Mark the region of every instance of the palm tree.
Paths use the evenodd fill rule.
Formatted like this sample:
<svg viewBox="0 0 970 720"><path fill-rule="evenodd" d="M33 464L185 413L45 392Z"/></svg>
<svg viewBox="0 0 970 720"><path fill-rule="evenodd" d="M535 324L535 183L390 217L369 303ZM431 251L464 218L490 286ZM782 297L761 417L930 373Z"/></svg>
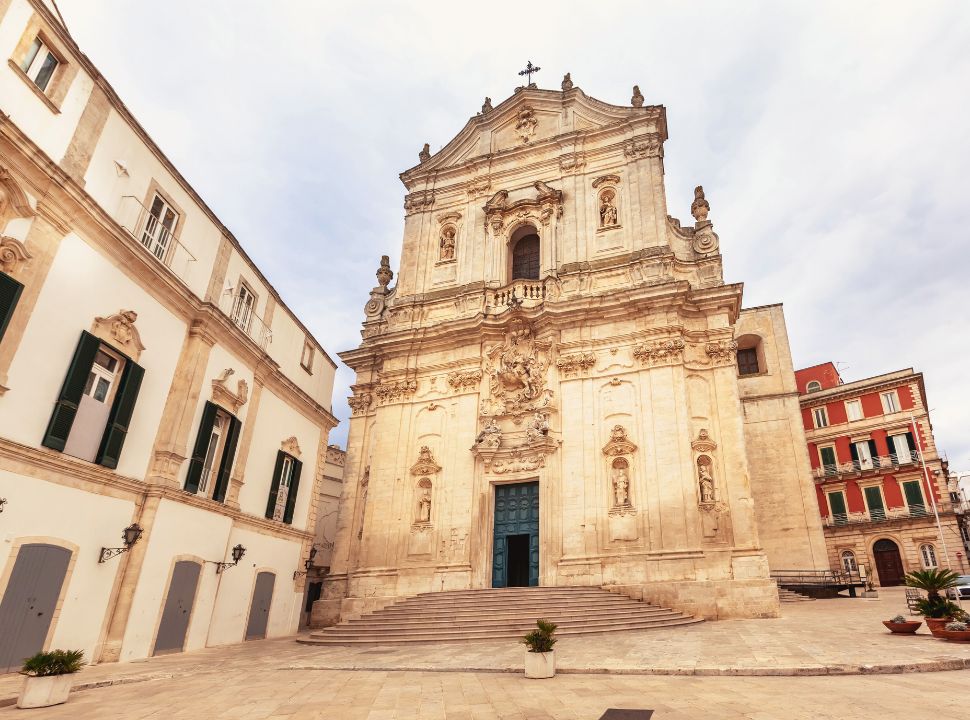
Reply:
<svg viewBox="0 0 970 720"><path fill-rule="evenodd" d="M959 576L956 572L946 569L928 569L911 572L905 576L905 585L927 591L927 601L935 601L940 599L940 591L953 587L957 584Z"/></svg>

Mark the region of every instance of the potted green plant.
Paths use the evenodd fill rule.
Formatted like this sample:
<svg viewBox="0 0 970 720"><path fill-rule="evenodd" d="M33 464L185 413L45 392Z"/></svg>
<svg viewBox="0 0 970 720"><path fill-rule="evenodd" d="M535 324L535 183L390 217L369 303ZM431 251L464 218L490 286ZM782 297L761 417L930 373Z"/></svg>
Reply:
<svg viewBox="0 0 970 720"><path fill-rule="evenodd" d="M71 674L78 672L83 665L83 650L52 650L45 652L40 652L25 660L20 673L26 676L25 681L17 702L18 708L33 708L46 707L63 703L67 701L72 685Z"/></svg>
<svg viewBox="0 0 970 720"><path fill-rule="evenodd" d="M541 679L554 677L555 673L555 657L553 647L557 641L554 635L557 625L543 619L538 619L536 628L523 637L523 641L527 647L525 655L525 678Z"/></svg>
<svg viewBox="0 0 970 720"><path fill-rule="evenodd" d="M911 572L905 576L905 584L910 587L918 588L927 592L927 597L917 601L916 606L917 610L924 616L927 626L934 635L941 630L948 620L961 620L965 614L959 606L943 597L940 592L957 585L959 575L951 570L937 569L928 569Z"/></svg>
<svg viewBox="0 0 970 720"><path fill-rule="evenodd" d="M897 615L889 620L883 621L884 626L888 628L893 634L911 634L915 633L922 623L921 621L913 621L907 620L903 615Z"/></svg>
<svg viewBox="0 0 970 720"><path fill-rule="evenodd" d="M951 621L946 624L942 630L938 631L938 636L950 641L966 642L970 642L970 627L966 622L958 621Z"/></svg>
<svg viewBox="0 0 970 720"><path fill-rule="evenodd" d="M872 580L867 578L866 582L865 589L862 593L863 599L872 600L877 600L879 596L878 591L876 590Z"/></svg>

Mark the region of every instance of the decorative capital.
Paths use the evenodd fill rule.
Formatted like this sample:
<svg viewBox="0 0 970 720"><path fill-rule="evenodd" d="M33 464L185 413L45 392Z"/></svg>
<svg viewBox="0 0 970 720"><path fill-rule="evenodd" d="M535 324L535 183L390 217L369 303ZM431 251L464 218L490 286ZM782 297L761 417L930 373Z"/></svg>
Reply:
<svg viewBox="0 0 970 720"><path fill-rule="evenodd" d="M23 243L16 239L8 236L0 236L0 270L5 273L12 276L16 276L25 264L32 256Z"/></svg>
<svg viewBox="0 0 970 720"><path fill-rule="evenodd" d="M105 317L96 317L92 326L91 333L120 350L137 363L141 353L145 348L140 339L140 334L134 323L137 319L137 313L131 310L120 310L117 314Z"/></svg>
<svg viewBox="0 0 970 720"><path fill-rule="evenodd" d="M629 159L640 159L648 157L662 157L662 143L659 134L653 133L633 138L625 143L624 148L624 154Z"/></svg>
<svg viewBox="0 0 970 720"><path fill-rule="evenodd" d="M352 386L351 388L353 395L347 400L354 416L365 414L370 407L373 401L373 395L369 392L370 386Z"/></svg>
<svg viewBox="0 0 970 720"><path fill-rule="evenodd" d="M737 343L732 340L720 340L706 343L705 349L706 353L712 362L719 363L733 363L738 347Z"/></svg>
<svg viewBox="0 0 970 720"><path fill-rule="evenodd" d="M375 389L375 393L382 404L401 399L407 396L413 395L417 389L417 380L403 380L398 382L381 383Z"/></svg>
<svg viewBox="0 0 970 720"><path fill-rule="evenodd" d="M405 198L404 209L408 215L430 209L434 202L434 192L429 190L418 191L408 194Z"/></svg>
<svg viewBox="0 0 970 720"><path fill-rule="evenodd" d="M482 370L474 370L472 371L456 371L449 373L447 380L449 384L454 390L459 391L477 387L479 385L483 375Z"/></svg>
<svg viewBox="0 0 970 720"><path fill-rule="evenodd" d="M558 369L565 374L572 374L581 371L586 371L593 367L596 362L596 358L595 354L591 352L579 353L561 356L556 363Z"/></svg>

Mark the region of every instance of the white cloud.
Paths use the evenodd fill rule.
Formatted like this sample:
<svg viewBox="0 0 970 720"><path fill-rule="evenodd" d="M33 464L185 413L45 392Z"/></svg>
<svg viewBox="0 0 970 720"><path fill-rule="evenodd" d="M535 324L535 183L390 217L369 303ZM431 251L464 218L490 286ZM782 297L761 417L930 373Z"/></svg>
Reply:
<svg viewBox="0 0 970 720"><path fill-rule="evenodd" d="M73 34L144 125L246 247L290 304L331 351L354 347L380 254L389 254L396 269L403 223L400 171L414 164L422 142L440 149L490 95L497 105L520 82L516 72L530 59L543 68L536 79L542 87L557 87L564 71L592 96L625 105L636 82L650 103L666 104L671 137L666 147L667 195L671 215L687 217L694 184L705 184L724 252L726 280L744 280L746 305L784 301L796 365L843 360L848 380L912 365L925 373L938 442L959 469L970 469L970 381L961 361L968 355L968 208L962 174L970 158L964 130L970 104L965 88L970 74L970 7L960 2L820 2L806 3L642 2L468 5L461 3L207 2L172 0L163 6L115 0L59 0ZM334 409L345 419L348 372L340 373Z"/></svg>

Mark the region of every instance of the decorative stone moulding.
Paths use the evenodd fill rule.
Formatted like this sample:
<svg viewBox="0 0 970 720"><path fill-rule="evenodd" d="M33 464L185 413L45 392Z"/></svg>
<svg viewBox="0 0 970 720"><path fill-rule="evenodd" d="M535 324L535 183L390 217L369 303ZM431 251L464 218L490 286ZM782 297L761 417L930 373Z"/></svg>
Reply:
<svg viewBox="0 0 970 720"><path fill-rule="evenodd" d="M237 381L236 392L232 392L227 386L227 381L234 373L233 368L227 368L219 377L212 380L212 401L235 415L248 400L248 384L244 378Z"/></svg>
<svg viewBox="0 0 970 720"><path fill-rule="evenodd" d="M409 397L415 393L418 385L416 380L404 380L395 382L383 383L376 385L375 392L380 403L384 404Z"/></svg>
<svg viewBox="0 0 970 720"><path fill-rule="evenodd" d="M610 174L598 177L592 181L592 186L595 190L601 185L616 185L620 183L621 179L619 176Z"/></svg>
<svg viewBox="0 0 970 720"><path fill-rule="evenodd" d="M372 404L373 400L373 396L370 390L372 386L368 385L355 385L350 387L353 395L347 400L353 415L361 415L366 413Z"/></svg>
<svg viewBox="0 0 970 720"><path fill-rule="evenodd" d="M603 448L602 451L607 457L615 457L632 454L637 450L637 446L633 442L628 439L626 430L623 426L618 424L613 427L610 439Z"/></svg>
<svg viewBox="0 0 970 720"><path fill-rule="evenodd" d="M706 344L705 351L712 363L717 364L733 364L734 362L738 346L736 342L732 340L718 340Z"/></svg>
<svg viewBox="0 0 970 720"><path fill-rule="evenodd" d="M130 310L121 310L116 314L105 317L96 317L92 325L91 333L119 350L136 362L145 348L140 339L140 334L135 324L137 320L137 312Z"/></svg>
<svg viewBox="0 0 970 720"><path fill-rule="evenodd" d="M632 497L631 478L632 456L638 448L628 437L626 429L620 424L613 426L610 439L602 449L607 461L606 473L609 480L610 506L608 514L610 541L630 541L639 539L638 523L636 517L637 513Z"/></svg>
<svg viewBox="0 0 970 720"><path fill-rule="evenodd" d="M561 155L559 159L561 172L565 174L574 174L579 172L586 166L586 159L584 154L574 152Z"/></svg>
<svg viewBox="0 0 970 720"><path fill-rule="evenodd" d="M433 191L428 190L424 191L416 191L405 196L404 209L408 215L418 212L422 212L430 209L434 205L435 196Z"/></svg>
<svg viewBox="0 0 970 720"><path fill-rule="evenodd" d="M294 435L281 442L281 451L290 455L296 458L300 458L301 452L298 441L298 440ZM329 449L328 451L328 460L329 458Z"/></svg>
<svg viewBox="0 0 970 720"><path fill-rule="evenodd" d="M596 361L596 355L590 351L586 353L578 353L561 356L556 363L560 372L569 375L573 375L581 371L587 371L595 365Z"/></svg>
<svg viewBox="0 0 970 720"><path fill-rule="evenodd" d="M471 371L452 371L447 377L447 381L452 388L457 391L461 391L478 387L483 376L482 370L475 370Z"/></svg>
<svg viewBox="0 0 970 720"><path fill-rule="evenodd" d="M561 217L563 209L563 192L552 188L542 181L537 181L532 184L536 191L536 198L525 198L509 203L509 190L501 190L496 192L484 207L486 222L492 229L494 234L499 235L513 220L536 220L543 225L548 224L553 216Z"/></svg>
<svg viewBox="0 0 970 720"><path fill-rule="evenodd" d="M427 446L422 446L419 451L419 456L417 461L410 467L410 473L415 476L422 475L432 475L438 473L442 468L436 462L429 447Z"/></svg>
<svg viewBox="0 0 970 720"><path fill-rule="evenodd" d="M13 237L3 236L0 239L0 270L5 273L12 276L16 276L26 263L32 256L23 243Z"/></svg>
<svg viewBox="0 0 970 720"><path fill-rule="evenodd" d="M633 356L642 363L657 363L668 361L676 360L681 357L685 347L684 341L679 338L674 338L650 343L642 343L635 346L633 352Z"/></svg>
<svg viewBox="0 0 970 720"><path fill-rule="evenodd" d="M19 217L26 218L33 217L35 213L30 206L28 198L17 181L11 175L7 169L0 165L0 231L5 227L7 221Z"/></svg>
<svg viewBox="0 0 970 720"><path fill-rule="evenodd" d="M624 145L624 153L627 158L632 160L650 157L663 157L663 143L658 133L650 133L644 135L638 136L627 141Z"/></svg>
<svg viewBox="0 0 970 720"><path fill-rule="evenodd" d="M513 316L507 325L504 342L486 350L484 374L489 383L489 395L482 403L484 417L511 417L519 422L526 414L551 407L553 392L547 386L548 351L550 343L537 341L530 325L519 316Z"/></svg>
<svg viewBox="0 0 970 720"><path fill-rule="evenodd" d="M466 193L469 198L477 197L486 194L491 187L491 180L487 177L471 180L466 187Z"/></svg>

